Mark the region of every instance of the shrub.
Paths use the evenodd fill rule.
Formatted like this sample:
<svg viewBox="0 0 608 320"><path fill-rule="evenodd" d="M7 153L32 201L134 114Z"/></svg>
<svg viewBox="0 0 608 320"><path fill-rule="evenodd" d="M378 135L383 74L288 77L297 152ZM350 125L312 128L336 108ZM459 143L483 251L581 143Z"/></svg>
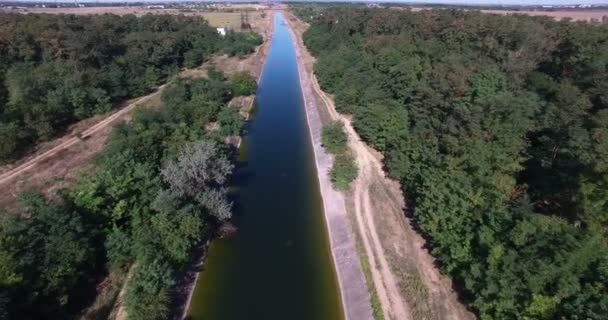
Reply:
<svg viewBox="0 0 608 320"><path fill-rule="evenodd" d="M246 96L255 94L257 87L257 83L255 79L247 72L239 72L232 76L230 82L233 93L236 96Z"/></svg>
<svg viewBox="0 0 608 320"><path fill-rule="evenodd" d="M335 189L343 191L348 190L352 181L357 177L358 173L358 169L353 157L347 153L336 155L333 166L330 173L330 178Z"/></svg>
<svg viewBox="0 0 608 320"><path fill-rule="evenodd" d="M344 125L342 121L336 121L324 126L322 130L322 143L325 148L329 153L336 154L344 152L346 149L348 139L344 130Z"/></svg>
<svg viewBox="0 0 608 320"><path fill-rule="evenodd" d="M124 302L128 312L128 319L145 319L149 320L160 319L164 319L168 318L170 297L169 292L171 287L174 283L173 278L173 269L167 264L154 259L154 261L137 266L133 275L129 282L126 293Z"/></svg>
<svg viewBox="0 0 608 320"><path fill-rule="evenodd" d="M225 107L219 112L218 117L218 121L220 125L220 133L224 136L238 135L242 132L243 121L239 113L235 108Z"/></svg>

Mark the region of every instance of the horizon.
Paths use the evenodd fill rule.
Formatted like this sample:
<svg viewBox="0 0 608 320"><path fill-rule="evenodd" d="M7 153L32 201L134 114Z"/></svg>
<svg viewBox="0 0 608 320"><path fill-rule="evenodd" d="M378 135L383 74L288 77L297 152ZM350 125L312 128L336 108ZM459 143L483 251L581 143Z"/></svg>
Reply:
<svg viewBox="0 0 608 320"><path fill-rule="evenodd" d="M476 6L490 5L497 6L530 6L549 5L558 6L581 5L608 5L608 0L537 0L533 1L525 0L470 0L466 1L460 0L409 0L405 1L397 0L373 1L369 0L319 0L315 1L303 0L288 0L276 2L341 2L364 3L399 3L417 5L431 4L436 5L453 5ZM192 2L208 3L229 2L240 2L244 3L251 2L265 2L263 1L231 0L223 1L201 0L79 0L75 1L65 0L0 0L0 3L13 2L36 3L169 3Z"/></svg>

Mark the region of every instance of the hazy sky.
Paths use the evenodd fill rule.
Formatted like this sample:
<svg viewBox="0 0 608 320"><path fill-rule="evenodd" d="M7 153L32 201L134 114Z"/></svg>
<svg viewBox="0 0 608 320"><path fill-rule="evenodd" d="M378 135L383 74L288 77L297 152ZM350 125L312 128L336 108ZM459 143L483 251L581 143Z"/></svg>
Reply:
<svg viewBox="0 0 608 320"><path fill-rule="evenodd" d="M503 4L528 5L573 4L608 4L608 0L409 0L405 1L393 0L369 0L367 1L388 2L426 3L457 4L467 4L471 5L486 4ZM178 0L76 0L79 2L135 2L133 1L142 2L148 1L155 2L169 2L180 1ZM28 2L54 2L55 0L21 0ZM74 0L57 0L59 2L71 2ZM358 0L341 0L344 1L355 2ZM1 3L8 0L0 0Z"/></svg>

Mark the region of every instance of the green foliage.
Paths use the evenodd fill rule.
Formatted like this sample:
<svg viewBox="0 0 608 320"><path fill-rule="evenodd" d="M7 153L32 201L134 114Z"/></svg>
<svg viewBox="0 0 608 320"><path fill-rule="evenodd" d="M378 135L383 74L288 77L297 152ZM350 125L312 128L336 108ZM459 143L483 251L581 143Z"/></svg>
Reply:
<svg viewBox="0 0 608 320"><path fill-rule="evenodd" d="M115 227L107 236L105 247L109 263L109 268L111 271L122 270L126 270L133 260L132 249L130 243L131 240L129 236L125 231Z"/></svg>
<svg viewBox="0 0 608 320"><path fill-rule="evenodd" d="M210 122L218 120L220 111L228 109L226 104L232 97L222 73L215 72L210 79L180 80L169 86L161 97L166 106L158 111L145 108L135 110L130 122L117 125L108 138L106 148L96 159L96 170L82 178L74 188L60 192L60 199L50 201L38 193L26 193L21 196L19 212L0 215L0 287L0 298L9 299L6 303L0 301L0 308L12 318L69 318L85 304L81 293L95 289L93 279L98 279L106 266L111 272L124 272L134 266L133 275L128 283L125 301L128 317L134 319L165 319L168 315L173 277L188 262L195 247L210 237L212 228L231 216L231 204L227 198L226 185L233 168L229 148L221 145L206 134L205 128ZM230 123L234 132L240 132L240 122Z"/></svg>
<svg viewBox="0 0 608 320"><path fill-rule="evenodd" d="M429 243L443 270L451 275L462 289L465 298L483 319L604 319L608 308L607 263L608 193L607 138L608 126L608 27L520 15L500 16L453 10L429 10L414 12L346 6L298 6L293 10L312 25L304 34L304 42L317 58L314 70L323 89L335 95L337 110L354 115L354 126L362 138L385 154L385 163L391 175L401 181L411 200L416 223L428 238Z"/></svg>
<svg viewBox="0 0 608 320"><path fill-rule="evenodd" d="M225 184L234 167L230 162L221 148L214 142L202 140L196 144L185 146L181 151L176 161L171 161L162 169L161 173L165 181L169 186L170 193L176 197L196 199L194 201L207 210L211 214L222 220L227 219L231 217L231 205L227 199L227 191L223 188L217 188Z"/></svg>
<svg viewBox="0 0 608 320"><path fill-rule="evenodd" d="M335 121L331 123L323 126L322 131L321 140L323 145L327 152L334 154L338 154L344 152L346 149L348 140L345 132L344 131L344 125L342 121Z"/></svg>
<svg viewBox="0 0 608 320"><path fill-rule="evenodd" d="M0 228L0 290L9 294L6 298L9 302L6 312L13 318L67 317L68 307L82 302L78 294L80 289L89 282L96 259L96 240L98 235L94 225L90 224L82 212L67 202L51 203L40 194L32 191L21 194L19 201L19 215L3 213L1 217Z"/></svg>
<svg viewBox="0 0 608 320"><path fill-rule="evenodd" d="M334 154L334 162L330 171L330 179L335 189L343 191L348 190L350 187L351 182L355 180L358 174L358 168L353 157L348 148L348 138L345 131L343 121L335 121L325 125L322 129L322 135L321 137L322 143L327 152Z"/></svg>
<svg viewBox="0 0 608 320"><path fill-rule="evenodd" d="M11 159L18 151L20 146L23 142L22 138L21 129L17 123L13 122L0 122L0 162L6 161Z"/></svg>
<svg viewBox="0 0 608 320"><path fill-rule="evenodd" d="M174 284L172 268L169 265L158 260L154 260L136 266L133 275L129 282L124 300L125 307L127 308L127 317L131 320L147 319L159 320L168 318L169 312L170 293L169 289Z"/></svg>
<svg viewBox="0 0 608 320"><path fill-rule="evenodd" d="M220 125L220 133L224 136L229 136L240 135L243 127L243 120L238 110L234 108L230 107L226 107L221 110L218 115L218 121Z"/></svg>
<svg viewBox="0 0 608 320"><path fill-rule="evenodd" d="M263 43L263 39L262 36L254 33L238 33L231 31L224 36L223 41L223 48L224 52L231 56L243 56L251 53L255 51L255 47Z"/></svg>
<svg viewBox="0 0 608 320"><path fill-rule="evenodd" d="M358 169L354 159L351 154L340 154L335 157L334 162L332 168L330 172L330 178L333 185L336 189L341 191L348 190L350 187L351 182L355 180L358 174Z"/></svg>
<svg viewBox="0 0 608 320"><path fill-rule="evenodd" d="M256 80L252 75L245 71L241 71L243 72L238 72L233 75L230 80L231 86L232 91L235 96L247 96L255 94L257 88L257 84Z"/></svg>
<svg viewBox="0 0 608 320"><path fill-rule="evenodd" d="M321 137L322 143L327 152L334 154L334 162L330 171L330 178L335 189L343 191L348 190L352 181L358 176L358 168L348 148L348 138L345 131L343 121L335 121L326 125L322 129L322 135Z"/></svg>
<svg viewBox="0 0 608 320"><path fill-rule="evenodd" d="M253 52L255 46L261 43L261 36L251 33L232 33L224 39L205 20L195 17L168 15L147 15L140 17L133 15L26 15L10 13L0 13L0 19L5 27L0 32L0 36L3 40L0 52L0 163L12 160L39 142L51 139L75 121L109 111L113 104L126 98L145 94L184 67L196 67L212 54L221 51L226 51L233 55L241 55Z"/></svg>

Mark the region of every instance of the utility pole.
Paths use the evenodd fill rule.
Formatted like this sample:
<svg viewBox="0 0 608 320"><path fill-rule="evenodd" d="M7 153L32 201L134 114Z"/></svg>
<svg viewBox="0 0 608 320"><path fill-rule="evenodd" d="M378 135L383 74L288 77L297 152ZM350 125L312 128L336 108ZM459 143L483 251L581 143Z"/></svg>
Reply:
<svg viewBox="0 0 608 320"><path fill-rule="evenodd" d="M247 11L245 11L240 13L241 29L242 30L240 31L248 29L247 30L251 29L251 26L249 22L249 12Z"/></svg>

